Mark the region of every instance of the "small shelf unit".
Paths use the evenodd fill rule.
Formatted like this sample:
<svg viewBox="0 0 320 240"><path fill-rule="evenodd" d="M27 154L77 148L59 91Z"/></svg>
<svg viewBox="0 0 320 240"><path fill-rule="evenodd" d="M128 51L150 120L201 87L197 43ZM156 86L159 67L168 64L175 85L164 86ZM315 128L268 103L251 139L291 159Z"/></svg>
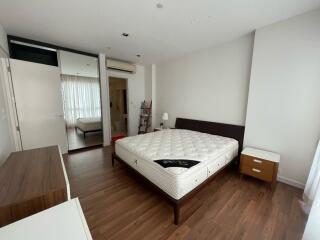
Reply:
<svg viewBox="0 0 320 240"><path fill-rule="evenodd" d="M152 101L148 102L147 101L143 101L141 104L140 111L140 118L139 123L138 134L144 134L148 132L151 127L151 123L152 107Z"/></svg>

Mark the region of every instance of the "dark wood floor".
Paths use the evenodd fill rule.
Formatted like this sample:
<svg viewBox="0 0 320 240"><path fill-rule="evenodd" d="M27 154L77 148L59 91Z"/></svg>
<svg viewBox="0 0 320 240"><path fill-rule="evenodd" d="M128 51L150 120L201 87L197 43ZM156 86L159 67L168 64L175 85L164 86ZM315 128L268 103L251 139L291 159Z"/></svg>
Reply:
<svg viewBox="0 0 320 240"><path fill-rule="evenodd" d="M98 145L103 143L103 139L102 132L94 132L88 133L86 134L86 138L84 138L83 133L79 130L75 131L77 130L74 128L68 128L67 132L68 136L68 144L69 150L74 150L92 146Z"/></svg>
<svg viewBox="0 0 320 240"><path fill-rule="evenodd" d="M290 240L301 239L305 225L306 219L299 206L302 191L298 189L278 182L275 192L271 192L265 184L261 182L248 177L241 180L236 170L228 169L219 175L182 208L182 224L178 226L174 225L171 206L151 189L140 183L132 173L122 164L117 162L115 168L112 168L110 159L112 148L108 147L69 155L65 157L66 168L70 180L72 196L79 198L92 235L94 239L203 239L286 239Z"/></svg>

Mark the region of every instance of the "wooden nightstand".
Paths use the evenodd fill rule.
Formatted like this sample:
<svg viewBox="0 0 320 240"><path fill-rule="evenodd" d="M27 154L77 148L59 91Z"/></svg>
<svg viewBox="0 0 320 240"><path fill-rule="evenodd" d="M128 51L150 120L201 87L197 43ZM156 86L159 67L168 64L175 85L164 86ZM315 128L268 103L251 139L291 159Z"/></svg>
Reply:
<svg viewBox="0 0 320 240"><path fill-rule="evenodd" d="M261 150L247 147L243 150L241 154L240 163L240 173L254 177L270 183L272 187L275 187L277 179L278 167L280 160L280 155L276 153Z"/></svg>

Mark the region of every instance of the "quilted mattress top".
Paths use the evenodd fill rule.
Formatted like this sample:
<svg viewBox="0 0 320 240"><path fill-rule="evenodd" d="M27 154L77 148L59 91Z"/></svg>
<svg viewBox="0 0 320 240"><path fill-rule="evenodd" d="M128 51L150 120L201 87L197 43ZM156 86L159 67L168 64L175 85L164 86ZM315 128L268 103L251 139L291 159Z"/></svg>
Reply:
<svg viewBox="0 0 320 240"><path fill-rule="evenodd" d="M238 148L238 143L235 139L188 130L176 129L165 129L167 130L158 131L136 136L128 137L116 141L116 145L117 143L129 151L144 159L144 160L151 161L163 159L186 159L199 161L202 163L212 160L213 161L222 154L229 152L237 152ZM179 174L189 170L185 168L172 168L167 170L172 171L170 173Z"/></svg>

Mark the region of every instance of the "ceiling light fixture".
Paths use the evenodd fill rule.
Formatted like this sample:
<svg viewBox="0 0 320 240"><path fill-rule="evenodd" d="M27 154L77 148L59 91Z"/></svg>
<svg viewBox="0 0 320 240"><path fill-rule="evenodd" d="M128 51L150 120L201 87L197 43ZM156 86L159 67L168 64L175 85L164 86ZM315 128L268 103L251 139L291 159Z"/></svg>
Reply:
<svg viewBox="0 0 320 240"><path fill-rule="evenodd" d="M158 9L162 9L163 8L163 4L159 3L157 3L156 6Z"/></svg>
<svg viewBox="0 0 320 240"><path fill-rule="evenodd" d="M124 37L128 37L130 35L127 33L122 33L123 38Z"/></svg>

